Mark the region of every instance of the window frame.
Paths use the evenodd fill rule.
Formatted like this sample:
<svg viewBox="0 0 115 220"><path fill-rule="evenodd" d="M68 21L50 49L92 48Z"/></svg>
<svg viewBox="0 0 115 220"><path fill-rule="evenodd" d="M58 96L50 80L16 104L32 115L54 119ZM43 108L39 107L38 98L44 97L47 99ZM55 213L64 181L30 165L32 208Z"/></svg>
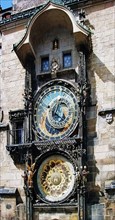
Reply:
<svg viewBox="0 0 115 220"><path fill-rule="evenodd" d="M49 65L49 55L44 55L46 56L41 56L41 72L49 72L50 66ZM43 62L47 62L48 62L48 69L43 68ZM45 61L45 60L46 60L47 61Z"/></svg>
<svg viewBox="0 0 115 220"><path fill-rule="evenodd" d="M12 127L10 131L9 132L9 136L10 134L9 138L10 144L23 144L25 141L26 136L24 135L26 135L24 126L25 122L26 113L25 110L18 110L14 111L10 111L9 114L9 119ZM11 140L10 138L11 135Z"/></svg>
<svg viewBox="0 0 115 220"><path fill-rule="evenodd" d="M63 64L63 68L65 69L73 67L72 66L72 51L70 50L66 51L63 51L62 58ZM66 66L64 63L64 58L67 54L68 56L70 53L71 61L71 65Z"/></svg>

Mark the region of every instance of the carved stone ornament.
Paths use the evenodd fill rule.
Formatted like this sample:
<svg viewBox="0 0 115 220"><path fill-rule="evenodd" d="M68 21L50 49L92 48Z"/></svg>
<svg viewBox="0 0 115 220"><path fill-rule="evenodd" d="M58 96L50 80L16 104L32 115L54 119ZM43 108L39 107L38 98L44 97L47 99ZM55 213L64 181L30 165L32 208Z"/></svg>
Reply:
<svg viewBox="0 0 115 220"><path fill-rule="evenodd" d="M39 151L39 155L47 154L50 151L58 151L63 152L61 151L68 153L66 154L72 155L73 160L76 161L76 157L78 160L78 157L82 157L83 154L86 154L86 150L81 147L81 139L77 138L68 138L70 139L66 139L54 141L55 140L51 141L45 141L33 142L33 146L35 150L35 148Z"/></svg>
<svg viewBox="0 0 115 220"><path fill-rule="evenodd" d="M112 123L113 119L113 117L112 113L108 113L110 114L106 114L106 120L108 124Z"/></svg>
<svg viewBox="0 0 115 220"><path fill-rule="evenodd" d="M9 118L11 122L17 121L18 120L23 120L25 118L26 114L25 110L21 109L23 110L10 111L9 114Z"/></svg>
<svg viewBox="0 0 115 220"><path fill-rule="evenodd" d="M36 159L38 155L41 156L44 154L48 154L50 150L51 151L58 151L62 152L62 151L68 154L68 155L72 155L73 160L76 164L76 158L77 160L80 156L81 157L86 154L86 150L82 148L81 143L81 139L77 138L68 138L70 139L66 139L55 141L41 141L30 143L21 144L13 145L7 145L6 148L9 152L11 156L15 163L21 163L19 164L25 163L25 161L26 155L28 151L31 152L33 148L37 153L36 156ZM77 165L78 164L74 165L77 166Z"/></svg>
<svg viewBox="0 0 115 220"><path fill-rule="evenodd" d="M110 108L106 109L103 109L99 111L98 115L100 116L104 116L106 118L106 122L109 124L111 124L113 121L113 114L115 114L115 108Z"/></svg>

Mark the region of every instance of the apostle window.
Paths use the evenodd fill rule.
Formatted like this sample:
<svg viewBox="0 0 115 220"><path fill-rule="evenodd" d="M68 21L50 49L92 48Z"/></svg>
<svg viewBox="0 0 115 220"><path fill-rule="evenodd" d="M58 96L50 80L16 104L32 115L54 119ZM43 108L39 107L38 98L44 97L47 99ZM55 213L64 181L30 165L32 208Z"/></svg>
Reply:
<svg viewBox="0 0 115 220"><path fill-rule="evenodd" d="M70 68L72 65L72 57L71 52L64 52L63 55L63 68Z"/></svg>
<svg viewBox="0 0 115 220"><path fill-rule="evenodd" d="M41 71L44 72L48 72L49 70L49 57L47 55L46 57L42 57L41 60Z"/></svg>

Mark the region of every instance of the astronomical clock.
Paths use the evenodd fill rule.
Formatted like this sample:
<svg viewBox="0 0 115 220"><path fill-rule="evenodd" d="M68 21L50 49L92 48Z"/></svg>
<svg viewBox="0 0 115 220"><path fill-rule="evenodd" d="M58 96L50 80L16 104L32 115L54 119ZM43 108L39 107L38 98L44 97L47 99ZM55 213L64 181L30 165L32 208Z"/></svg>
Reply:
<svg viewBox="0 0 115 220"><path fill-rule="evenodd" d="M26 198L26 220L32 220L38 219L43 220L49 219L54 220L78 220L77 215L81 220L83 215L81 211L81 205L83 210L85 206L85 202L83 188L85 184L84 177L86 174L84 170L85 161L83 155L87 147L86 132L86 105L88 88L87 88L86 55L89 51L89 29L84 24L83 19L80 24L81 15L85 12L75 10L76 16L69 8L69 3L62 1L49 1L45 4L37 6L31 10L29 9L27 17L23 17L27 22L25 34L20 40L20 42L13 45L13 51L15 51L22 65L25 69L25 76L22 76L24 88L23 94L24 100L24 108L14 110L9 112L10 125L8 129L12 128L7 139L11 143L6 146L15 164L22 164L24 169L24 173L22 177L24 180L24 187ZM79 3L72 3L72 8ZM26 23L20 24L24 27ZM19 101L21 105L22 100Z"/></svg>
<svg viewBox="0 0 115 220"><path fill-rule="evenodd" d="M60 81L55 80L47 84L36 94L34 108L34 124L37 135L36 138L38 135L40 139L55 140L60 140L67 137L72 135L76 128L78 124L79 114L79 106L78 99L76 95L76 92L75 87L68 83L64 81L60 80Z"/></svg>
<svg viewBox="0 0 115 220"><path fill-rule="evenodd" d="M75 192L76 178L76 167L77 165L76 160L76 156L74 153L76 149L75 144L68 143L67 139L78 135L78 127L80 114L79 99L75 85L64 80L55 80L57 79L51 81L46 84L35 94L34 103L33 114L34 132L36 143L37 148L41 153L36 159L36 165L34 177L34 187L36 195L42 202L54 204L66 202ZM42 146L39 145L42 141Z"/></svg>

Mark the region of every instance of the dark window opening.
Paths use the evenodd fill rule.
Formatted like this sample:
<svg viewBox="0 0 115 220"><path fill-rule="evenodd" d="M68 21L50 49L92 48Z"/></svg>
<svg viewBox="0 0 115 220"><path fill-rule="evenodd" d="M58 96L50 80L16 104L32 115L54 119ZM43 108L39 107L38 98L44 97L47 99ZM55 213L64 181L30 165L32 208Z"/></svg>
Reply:
<svg viewBox="0 0 115 220"><path fill-rule="evenodd" d="M22 144L24 142L23 138L24 140L23 133L23 122L17 122L16 124L15 122L14 136L14 144Z"/></svg>
<svg viewBox="0 0 115 220"><path fill-rule="evenodd" d="M72 59L71 52L66 52L68 53L63 53L63 66L64 68L68 68L72 66Z"/></svg>
<svg viewBox="0 0 115 220"><path fill-rule="evenodd" d="M49 57L42 57L41 60L41 70L42 72L46 72L49 71Z"/></svg>
<svg viewBox="0 0 115 220"><path fill-rule="evenodd" d="M9 125L9 129L7 133L8 134L7 139L8 145L15 144L23 144L27 138L26 135L28 135L28 132L26 128L25 127L25 120L26 114L25 110L21 109L23 110L19 109L21 110L10 111L9 114L9 118L11 125L12 129L11 127L11 130Z"/></svg>

